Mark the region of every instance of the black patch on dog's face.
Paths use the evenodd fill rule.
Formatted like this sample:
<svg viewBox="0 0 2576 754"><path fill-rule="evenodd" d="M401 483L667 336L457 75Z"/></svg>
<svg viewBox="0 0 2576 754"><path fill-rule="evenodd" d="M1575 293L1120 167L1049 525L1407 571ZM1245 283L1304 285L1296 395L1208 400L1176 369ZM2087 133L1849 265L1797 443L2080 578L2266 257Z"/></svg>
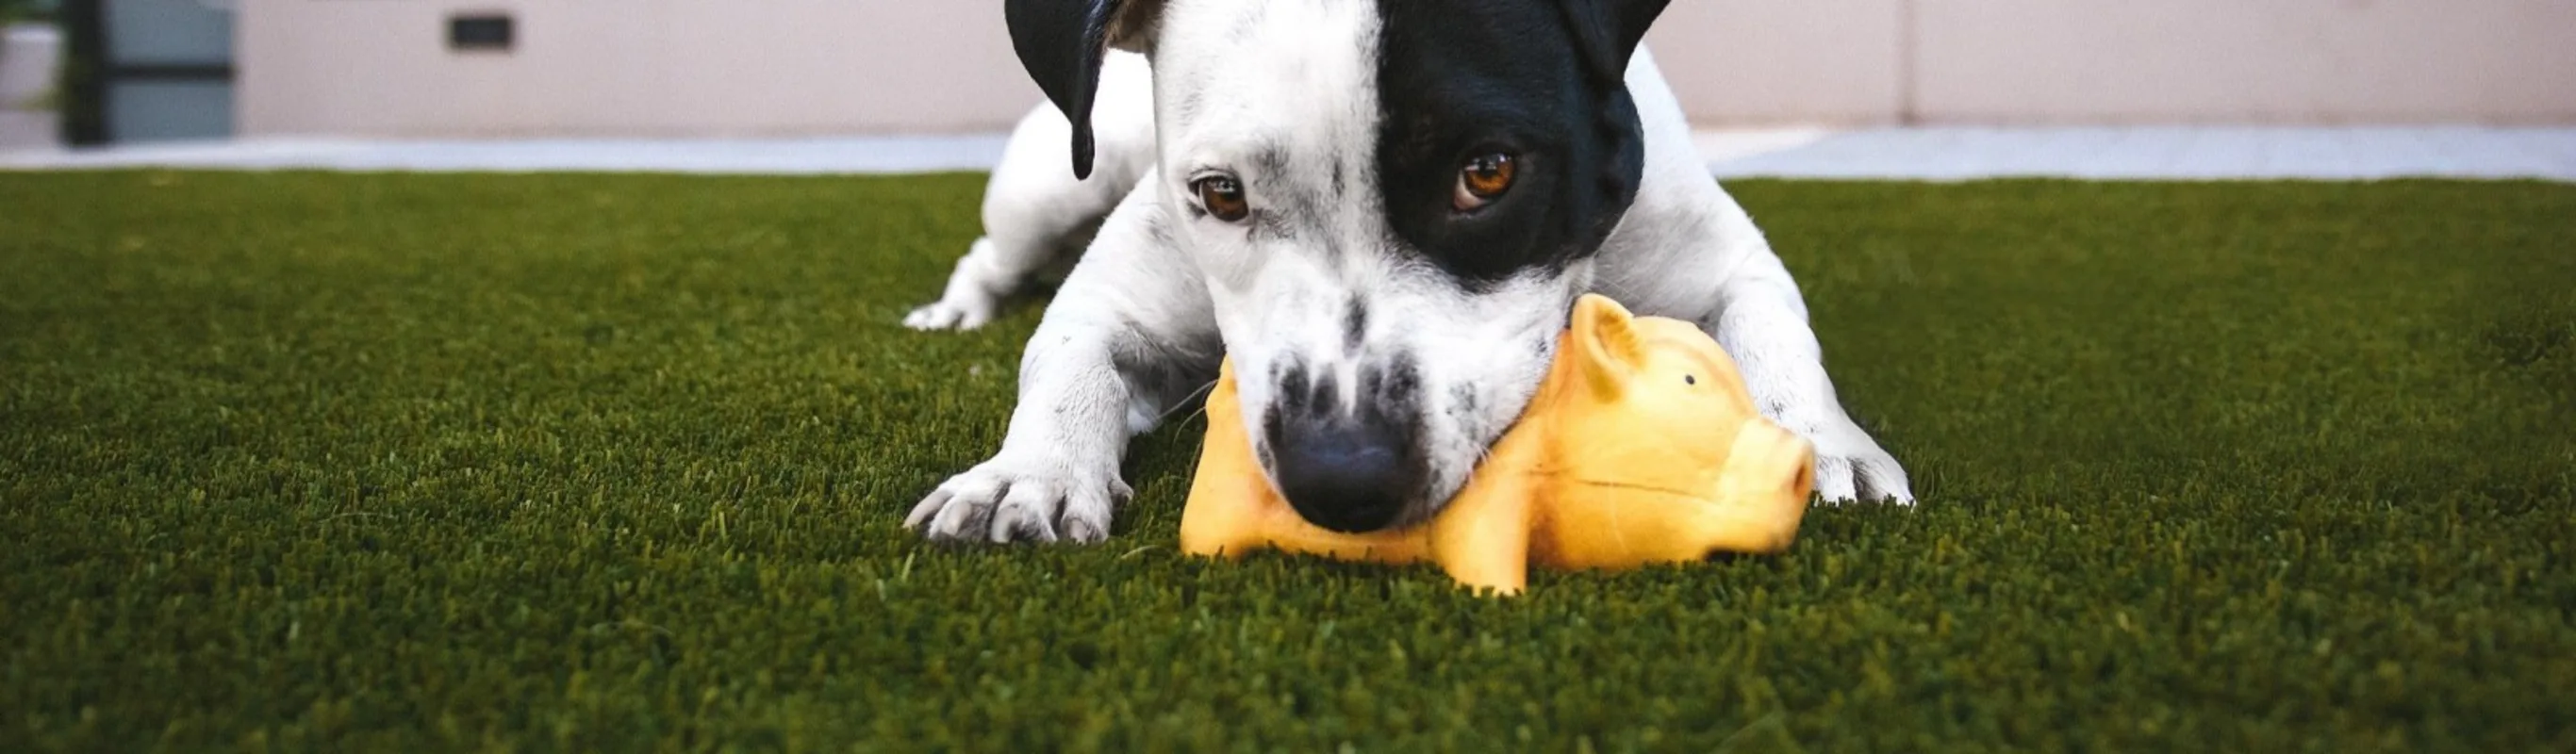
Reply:
<svg viewBox="0 0 2576 754"><path fill-rule="evenodd" d="M1378 75L1381 121L1376 154L1386 217L1393 231L1406 245L1473 291L1533 269L1554 272L1595 253L1633 200L1644 167L1643 141L1635 106L1622 82L1591 75L1556 3L1545 0L1381 0L1382 26ZM1515 156L1517 176L1509 190L1480 209L1459 213L1452 204L1460 168L1469 159L1495 150Z"/></svg>

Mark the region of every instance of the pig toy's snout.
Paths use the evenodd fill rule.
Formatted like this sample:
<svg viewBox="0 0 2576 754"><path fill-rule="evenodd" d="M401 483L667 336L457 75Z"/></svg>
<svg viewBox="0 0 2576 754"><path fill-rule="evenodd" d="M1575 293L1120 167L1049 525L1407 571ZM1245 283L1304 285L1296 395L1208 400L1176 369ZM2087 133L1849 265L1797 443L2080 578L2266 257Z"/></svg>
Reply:
<svg viewBox="0 0 2576 754"><path fill-rule="evenodd" d="M1781 438L1780 443L1786 450L1775 455L1774 466L1776 478L1786 478L1785 488L1791 500L1800 505L1806 504L1813 494L1815 485L1813 448L1811 444L1784 429L1765 424Z"/></svg>
<svg viewBox="0 0 2576 754"><path fill-rule="evenodd" d="M1756 419L1744 423L1722 474L1723 497L1733 509L1733 515L1749 522L1766 522L1757 526L1748 524L1748 538L1742 551L1777 552L1786 549L1795 538L1797 528L1814 490L1814 453L1810 442L1772 423Z"/></svg>

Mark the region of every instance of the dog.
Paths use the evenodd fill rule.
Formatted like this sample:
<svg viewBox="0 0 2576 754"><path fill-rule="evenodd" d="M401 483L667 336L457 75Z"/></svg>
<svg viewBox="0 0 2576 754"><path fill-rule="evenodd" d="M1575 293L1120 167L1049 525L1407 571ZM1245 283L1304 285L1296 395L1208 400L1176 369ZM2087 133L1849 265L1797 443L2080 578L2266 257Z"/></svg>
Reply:
<svg viewBox="0 0 2576 754"><path fill-rule="evenodd" d="M1007 0L1006 15L1016 54L1049 99L1020 122L987 186L984 236L960 259L941 299L905 317L914 329L976 328L1012 294L1069 255L1074 259L1020 362L1018 403L998 453L940 485L912 509L904 525L935 541L1101 542L1131 491L1119 472L1127 440L1200 395L1229 355L1261 468L1301 517L1340 532L1406 527L1433 516L1532 397L1580 293L1602 291L1641 313L1696 322L1735 357L1761 412L1815 444L1815 483L1823 500L1913 501L1905 472L1839 405L1798 287L1747 214L1719 187L1696 152L1682 111L1641 39L1667 0Z"/></svg>

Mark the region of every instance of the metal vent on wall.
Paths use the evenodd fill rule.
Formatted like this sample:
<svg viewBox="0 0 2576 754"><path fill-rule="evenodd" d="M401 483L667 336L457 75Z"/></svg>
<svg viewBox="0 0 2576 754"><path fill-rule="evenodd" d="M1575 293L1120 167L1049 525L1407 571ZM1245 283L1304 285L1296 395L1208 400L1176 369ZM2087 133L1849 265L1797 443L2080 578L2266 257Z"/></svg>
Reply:
<svg viewBox="0 0 2576 754"><path fill-rule="evenodd" d="M502 14L471 14L450 17L448 24L448 45L451 50L463 52L509 52L514 42L514 21L510 16Z"/></svg>

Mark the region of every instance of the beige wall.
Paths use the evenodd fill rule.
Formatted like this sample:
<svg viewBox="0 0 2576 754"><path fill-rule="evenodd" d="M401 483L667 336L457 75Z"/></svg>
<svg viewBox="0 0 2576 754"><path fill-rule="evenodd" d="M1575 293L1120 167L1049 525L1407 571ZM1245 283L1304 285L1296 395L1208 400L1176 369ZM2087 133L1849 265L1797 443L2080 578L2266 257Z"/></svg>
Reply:
<svg viewBox="0 0 2576 754"><path fill-rule="evenodd" d="M2131 123L2576 122L2576 1L2533 0L1677 0L1651 39L1684 103L1704 125L1944 123ZM1003 128L1039 96L1018 69L993 0L240 0L240 119L243 133L420 136L575 135L732 135L989 130ZM514 11L520 43L513 54L453 54L443 48L444 19L452 10Z"/></svg>
<svg viewBox="0 0 2576 754"><path fill-rule="evenodd" d="M980 0L241 0L239 97L242 131L250 134L467 135L729 135L986 130L1003 127L1041 96L1015 62L997 3ZM518 42L512 53L450 53L445 47L445 17L456 11L513 11Z"/></svg>
<svg viewBox="0 0 2576 754"><path fill-rule="evenodd" d="M1902 100L1904 16L1896 0L1676 0L1659 20L1647 42L1676 93L1696 119L1713 124L1868 124L1894 121Z"/></svg>
<svg viewBox="0 0 2576 754"><path fill-rule="evenodd" d="M2576 1L2541 0L1918 0L1916 98L1923 118L1938 121L2235 121L2325 123L2468 120L2492 122L2567 122L2576 119Z"/></svg>

